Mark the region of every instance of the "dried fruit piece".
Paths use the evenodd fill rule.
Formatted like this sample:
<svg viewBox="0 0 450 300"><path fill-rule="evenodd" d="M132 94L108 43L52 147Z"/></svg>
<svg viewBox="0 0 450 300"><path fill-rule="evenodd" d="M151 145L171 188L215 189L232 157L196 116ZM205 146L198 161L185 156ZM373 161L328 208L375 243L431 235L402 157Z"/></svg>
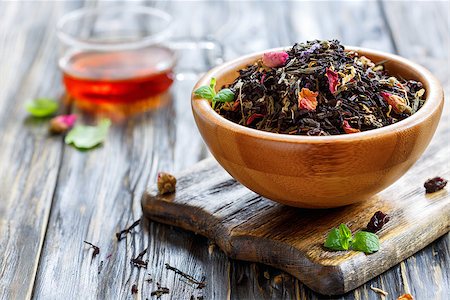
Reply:
<svg viewBox="0 0 450 300"><path fill-rule="evenodd" d="M330 92L333 94L336 92L337 88L340 84L339 78L339 74L336 72L328 68L326 70L326 76L328 79L328 83Z"/></svg>
<svg viewBox="0 0 450 300"><path fill-rule="evenodd" d="M278 52L267 52L263 54L262 59L263 64L268 67L273 68L280 67L285 65L287 60L289 57L288 53L284 51L280 51Z"/></svg>
<svg viewBox="0 0 450 300"><path fill-rule="evenodd" d="M400 296L396 299L399 300L414 300L413 296L410 294L404 294Z"/></svg>
<svg viewBox="0 0 450 300"><path fill-rule="evenodd" d="M265 116L261 114L255 114L257 113L253 114L247 119L246 124L247 126L253 123L253 121L257 118L261 118Z"/></svg>
<svg viewBox="0 0 450 300"><path fill-rule="evenodd" d="M305 109L309 111L314 111L316 108L318 103L317 100L318 92L313 92L307 88L302 88L300 92L298 94L298 108L301 109Z"/></svg>
<svg viewBox="0 0 450 300"><path fill-rule="evenodd" d="M347 120L344 120L342 124L342 127L345 133L349 134L354 133L360 132L360 130L358 129L354 129L356 128L351 127Z"/></svg>
<svg viewBox="0 0 450 300"><path fill-rule="evenodd" d="M385 92L381 92L381 95L386 102L390 105L392 106L393 110L397 113L401 113L412 114L412 109L406 104L406 100L403 98L399 96Z"/></svg>
<svg viewBox="0 0 450 300"><path fill-rule="evenodd" d="M74 125L77 119L77 116L73 114L69 114L71 115L62 115L52 118L50 122L49 130L51 133L58 134L64 133L71 129Z"/></svg>
<svg viewBox="0 0 450 300"><path fill-rule="evenodd" d="M377 211L372 217L367 225L367 231L374 233L382 229L382 228L390 219L388 215L383 213L382 211Z"/></svg>
<svg viewBox="0 0 450 300"><path fill-rule="evenodd" d="M163 172L159 172L161 173L158 173L157 184L158 190L160 194L172 193L175 192L175 188L177 180L174 176L168 173Z"/></svg>
<svg viewBox="0 0 450 300"><path fill-rule="evenodd" d="M442 189L445 187L448 181L446 179L439 177L435 177L431 179L428 179L424 184L425 190L426 188L426 193L433 193Z"/></svg>

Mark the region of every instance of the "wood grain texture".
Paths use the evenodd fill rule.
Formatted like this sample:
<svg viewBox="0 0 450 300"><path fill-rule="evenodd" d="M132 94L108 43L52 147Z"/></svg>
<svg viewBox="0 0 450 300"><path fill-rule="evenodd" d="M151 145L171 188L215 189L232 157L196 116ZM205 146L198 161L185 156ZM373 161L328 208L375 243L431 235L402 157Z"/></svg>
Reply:
<svg viewBox="0 0 450 300"><path fill-rule="evenodd" d="M207 236L220 246L230 257L244 260L264 263L284 270L294 275L315 291L326 295L341 294L353 289L398 263L427 245L450 230L450 198L446 190L432 195L425 195L422 186L414 185L422 172L430 167L444 176L450 175L449 171L442 168L444 161L436 159L428 158L432 161L423 161L395 184L366 202L332 210L304 210L287 207L263 198L238 183L212 159L206 160L177 176L178 180L176 193L171 195L158 195L156 190L149 191L143 198L142 203L144 215L151 219L164 223L177 226ZM324 251L322 245L328 231L342 223L347 223L353 232L363 229L374 213L380 210L391 216L391 220L379 234L381 246L380 252L370 255L354 252L336 252ZM442 134L439 138L444 140L450 137ZM446 151L441 146L439 151Z"/></svg>
<svg viewBox="0 0 450 300"><path fill-rule="evenodd" d="M190 299L191 287L163 267L168 262L197 278L205 274L209 285L201 291L206 299L324 299L288 274L264 265L228 259L218 247L208 247L209 242L204 238L154 222L138 229L126 239L116 244L113 234L141 216L139 205L140 192L153 183L157 170L181 170L208 155L190 114L189 94L194 83L194 74L173 87L174 104L157 120L158 113L114 127L106 144L100 155L93 152L79 153L63 145L61 139L46 138L46 124L24 122L26 115L21 106L27 98L58 96L63 89L56 63L57 42L53 32L56 21L64 12L83 6L110 6L110 1L85 1L0 3L0 170L5 174L0 185L0 299L28 299L33 286L35 299L72 298L94 299L98 298L145 299L156 286L155 282L149 284L144 280L149 273L172 291L162 299ZM318 38L339 38L346 44L366 47L392 52L398 47L400 54L425 65L437 75L449 93L448 52L448 2L288 2L280 3L224 2L220 1L196 2L141 1L146 5L164 8L176 17L178 37L204 38L209 35L225 44L225 59L272 47L289 45L296 41ZM369 287L378 286L389 292L392 298L408 290L418 299L446 299L450 288L450 235L446 235L420 252L359 288L336 299L380 299ZM143 257L152 260L147 271L130 268L129 259L150 244L152 249ZM198 71L207 66L205 56L194 53L184 63ZM88 239L102 246L101 253L90 265L92 251L83 245L82 239ZM131 294L131 285L138 283L139 292L134 298ZM76 210L85 207L84 214L72 212L65 205ZM96 274L101 260L105 262L100 276ZM125 174L128 167L131 180L127 183ZM100 170L117 171L117 175L104 173ZM145 178L137 179L142 168ZM424 177L437 175L431 170ZM122 179L124 183L119 187L114 184ZM116 254L107 259L111 249ZM448 123L447 105L444 109ZM263 276L267 270L269 279Z"/></svg>

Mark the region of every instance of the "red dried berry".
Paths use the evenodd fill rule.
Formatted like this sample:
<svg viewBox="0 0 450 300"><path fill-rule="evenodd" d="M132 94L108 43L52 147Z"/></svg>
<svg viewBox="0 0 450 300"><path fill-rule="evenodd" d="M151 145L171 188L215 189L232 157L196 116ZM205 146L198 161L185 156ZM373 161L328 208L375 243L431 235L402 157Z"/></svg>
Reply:
<svg viewBox="0 0 450 300"><path fill-rule="evenodd" d="M434 177L436 178L428 179L424 184L424 186L426 190L426 193L433 193L442 189L445 187L448 181L445 179L441 177Z"/></svg>
<svg viewBox="0 0 450 300"><path fill-rule="evenodd" d="M388 215L380 211L377 211L372 217L367 225L367 231L374 233L382 229L382 228L390 219Z"/></svg>

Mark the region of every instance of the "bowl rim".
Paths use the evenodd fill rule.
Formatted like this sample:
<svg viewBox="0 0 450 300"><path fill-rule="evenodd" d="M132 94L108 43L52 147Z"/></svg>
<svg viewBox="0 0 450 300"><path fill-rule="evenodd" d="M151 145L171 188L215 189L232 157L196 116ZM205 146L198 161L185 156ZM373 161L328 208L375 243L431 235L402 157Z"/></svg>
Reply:
<svg viewBox="0 0 450 300"><path fill-rule="evenodd" d="M381 51L352 46L344 46L346 50L354 51L366 56L379 56L389 60L396 64L401 64L413 69L413 72L420 74L419 76L425 79L423 83L426 88L427 97L423 106L414 114L396 123L382 127L352 134L344 134L325 136L314 136L292 135L268 132L244 126L230 121L213 110L208 100L200 98L194 98L193 91L191 94L191 104L193 112L205 117L218 126L234 132L234 133L264 140L276 141L292 143L296 143L300 142L305 143L350 142L366 139L375 138L381 136L392 135L409 129L424 121L443 104L443 89L436 77L424 67L401 56ZM203 85L209 85L210 78L214 77L218 78L224 70L229 70L242 65L244 61L262 56L262 54L271 51L283 51L292 47L279 47L256 52L242 56L215 67L203 75L197 82L192 91Z"/></svg>

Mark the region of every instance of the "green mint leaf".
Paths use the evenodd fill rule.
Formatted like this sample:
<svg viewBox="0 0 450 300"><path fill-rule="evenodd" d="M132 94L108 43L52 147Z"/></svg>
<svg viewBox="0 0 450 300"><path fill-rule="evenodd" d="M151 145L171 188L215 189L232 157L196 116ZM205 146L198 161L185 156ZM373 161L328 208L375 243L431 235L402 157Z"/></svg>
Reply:
<svg viewBox="0 0 450 300"><path fill-rule="evenodd" d="M201 98L211 100L214 98L216 94L214 90L209 86L201 86L201 87L195 90L194 93L195 96Z"/></svg>
<svg viewBox="0 0 450 300"><path fill-rule="evenodd" d="M363 231L360 231L355 234L352 245L353 250L365 252L365 253L370 254L378 251L380 247L379 243L379 239L377 235L372 233Z"/></svg>
<svg viewBox="0 0 450 300"><path fill-rule="evenodd" d="M58 102L55 101L51 99L43 98L39 98L32 101L25 103L25 107L26 109L32 116L37 117L47 117L53 115L58 109Z"/></svg>
<svg viewBox="0 0 450 300"><path fill-rule="evenodd" d="M333 250L348 250L351 242L352 241L352 237L350 229L344 224L340 224L339 228L334 228L330 231L324 244L325 247L330 249Z"/></svg>
<svg viewBox="0 0 450 300"><path fill-rule="evenodd" d="M216 79L217 78L212 77L210 81L210 88L214 91L215 91Z"/></svg>
<svg viewBox="0 0 450 300"><path fill-rule="evenodd" d="M227 89L223 89L218 92L213 99L213 101L218 102L230 102L234 100L234 94L230 89L226 88Z"/></svg>
<svg viewBox="0 0 450 300"><path fill-rule="evenodd" d="M79 149L90 149L102 143L106 138L111 122L109 119L102 119L97 126L76 125L65 137L65 144L71 144Z"/></svg>

